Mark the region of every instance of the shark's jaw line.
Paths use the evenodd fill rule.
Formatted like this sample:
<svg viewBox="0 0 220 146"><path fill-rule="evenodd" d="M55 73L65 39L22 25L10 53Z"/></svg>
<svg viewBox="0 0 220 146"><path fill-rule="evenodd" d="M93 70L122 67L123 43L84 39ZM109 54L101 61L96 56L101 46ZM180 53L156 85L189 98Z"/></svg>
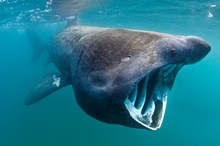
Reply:
<svg viewBox="0 0 220 146"><path fill-rule="evenodd" d="M170 64L156 69L147 74L143 79L139 81L131 92L127 97L125 101L124 102L125 107L126 107L130 115L133 119L144 127L151 130L156 130L160 128L164 117L167 102L167 98L168 94L171 89L175 79L176 75L183 65L181 64Z"/></svg>

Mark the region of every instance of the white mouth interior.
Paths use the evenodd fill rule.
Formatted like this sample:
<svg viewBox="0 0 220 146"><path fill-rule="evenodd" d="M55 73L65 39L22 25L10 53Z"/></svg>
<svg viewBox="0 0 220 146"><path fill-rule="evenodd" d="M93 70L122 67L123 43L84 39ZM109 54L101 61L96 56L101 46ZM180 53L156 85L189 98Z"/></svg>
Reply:
<svg viewBox="0 0 220 146"><path fill-rule="evenodd" d="M179 65L173 64L171 65L167 65L160 68L152 71L136 84L135 88L134 88L126 99L124 103L132 118L137 122L143 126L151 130L156 130L161 127L162 122L164 117L167 101L167 97L169 92L171 89L175 79L177 73L183 65Z"/></svg>

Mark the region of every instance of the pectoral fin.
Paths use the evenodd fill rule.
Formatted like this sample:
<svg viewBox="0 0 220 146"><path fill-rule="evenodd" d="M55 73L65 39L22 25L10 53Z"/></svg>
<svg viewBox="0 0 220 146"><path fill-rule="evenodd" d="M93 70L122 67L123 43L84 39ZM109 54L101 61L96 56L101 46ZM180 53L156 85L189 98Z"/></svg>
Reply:
<svg viewBox="0 0 220 146"><path fill-rule="evenodd" d="M50 94L57 90L70 84L71 84L71 78L63 74L57 73L49 73L32 89L28 97L25 102L26 107L27 106L35 103L39 101Z"/></svg>

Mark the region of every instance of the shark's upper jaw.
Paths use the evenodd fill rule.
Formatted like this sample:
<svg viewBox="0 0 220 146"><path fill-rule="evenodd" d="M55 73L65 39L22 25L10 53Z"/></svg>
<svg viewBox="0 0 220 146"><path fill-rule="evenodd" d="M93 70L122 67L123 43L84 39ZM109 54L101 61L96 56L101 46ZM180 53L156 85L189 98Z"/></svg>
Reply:
<svg viewBox="0 0 220 146"><path fill-rule="evenodd" d="M161 126L165 112L167 100L167 96L173 85L176 75L183 65L179 64L170 64L156 69L147 74L143 79L139 81L131 92L126 99L124 103L130 115L133 119L144 127L149 129L152 130L157 130Z"/></svg>

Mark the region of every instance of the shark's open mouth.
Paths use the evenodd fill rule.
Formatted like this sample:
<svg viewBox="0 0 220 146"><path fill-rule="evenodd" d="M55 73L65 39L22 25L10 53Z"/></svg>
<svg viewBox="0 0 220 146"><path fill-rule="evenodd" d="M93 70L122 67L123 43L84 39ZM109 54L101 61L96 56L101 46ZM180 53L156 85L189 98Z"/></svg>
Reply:
<svg viewBox="0 0 220 146"><path fill-rule="evenodd" d="M173 85L176 75L180 69L183 65L171 64L172 65L167 65L156 69L152 71L148 74L141 80L137 83L135 87L128 96L124 103L132 118L143 126L149 129L153 130L157 130L161 126L165 112L167 100L167 96Z"/></svg>

